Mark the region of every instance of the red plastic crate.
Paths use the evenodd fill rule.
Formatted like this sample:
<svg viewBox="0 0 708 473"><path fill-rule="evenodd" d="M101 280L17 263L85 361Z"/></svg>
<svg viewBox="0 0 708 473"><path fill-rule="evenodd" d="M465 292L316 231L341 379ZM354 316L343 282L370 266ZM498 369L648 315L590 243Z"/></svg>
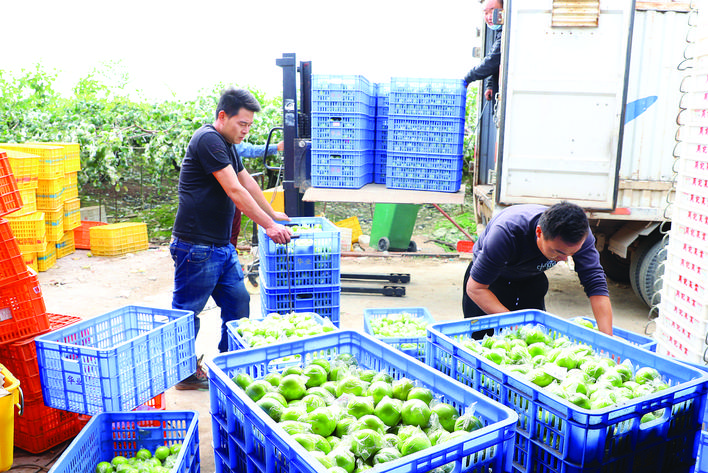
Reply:
<svg viewBox="0 0 708 473"><path fill-rule="evenodd" d="M5 151L0 151L0 216L3 216L22 208L22 202L10 164L9 160Z"/></svg>
<svg viewBox="0 0 708 473"><path fill-rule="evenodd" d="M42 388L38 369L36 348L34 340L35 336L4 345L0 353L0 362L8 368L16 378L20 380L25 401L31 402L37 400L42 400ZM45 332L58 329L74 323L82 319L78 317L55 314L47 314L49 319L50 329Z"/></svg>
<svg viewBox="0 0 708 473"><path fill-rule="evenodd" d="M95 226L106 225L108 224L104 222L92 221L82 221L80 226L74 229L75 249L83 249L90 250L90 228Z"/></svg>
<svg viewBox="0 0 708 473"><path fill-rule="evenodd" d="M165 393L163 392L134 409L134 411L159 410L166 411L166 402ZM157 427L160 425L159 421L142 421L137 423L140 427L144 427L148 426ZM79 421L83 427L93 417L91 416L83 414L79 414Z"/></svg>
<svg viewBox="0 0 708 473"><path fill-rule="evenodd" d="M76 436L81 430L83 426L79 421L79 414L71 412L47 407L41 399L33 401L25 401L23 416L16 415L14 429L14 445L28 452L37 454L45 451L63 442Z"/></svg>
<svg viewBox="0 0 708 473"><path fill-rule="evenodd" d="M32 270L28 270L27 276L19 280L0 287L0 344L9 343L46 332L50 327L49 321L37 274Z"/></svg>
<svg viewBox="0 0 708 473"><path fill-rule="evenodd" d="M15 238L8 221L4 219L0 219L0 286L16 281L28 276L28 270L17 241Z"/></svg>

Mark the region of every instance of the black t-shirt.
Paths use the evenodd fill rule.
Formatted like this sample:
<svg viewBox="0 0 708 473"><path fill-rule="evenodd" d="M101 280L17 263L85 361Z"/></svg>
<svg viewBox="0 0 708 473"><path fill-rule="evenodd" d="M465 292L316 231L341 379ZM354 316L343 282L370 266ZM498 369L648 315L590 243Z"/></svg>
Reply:
<svg viewBox="0 0 708 473"><path fill-rule="evenodd" d="M227 142L222 135L218 133L212 125L204 125L194 134L189 143L186 154L181 166L178 191L179 195L179 204L173 229L173 235L188 241L214 244L222 247L229 243L235 210L236 206L212 174L232 164L237 174L244 169L243 163L232 145Z"/></svg>

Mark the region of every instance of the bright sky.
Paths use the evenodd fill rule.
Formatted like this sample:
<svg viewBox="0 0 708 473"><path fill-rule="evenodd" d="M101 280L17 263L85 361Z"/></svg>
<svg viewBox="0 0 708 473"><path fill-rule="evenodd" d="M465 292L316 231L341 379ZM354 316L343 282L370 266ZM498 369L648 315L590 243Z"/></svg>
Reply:
<svg viewBox="0 0 708 473"><path fill-rule="evenodd" d="M131 80L128 89L142 90L147 98L160 100L174 95L182 99L193 99L201 90L220 82L256 86L271 94L282 94L282 71L274 62L284 53L295 52L299 61L312 60L314 74L361 74L373 82L387 81L391 76L425 78L461 78L479 60L472 57L472 48L480 43L476 31L482 24L480 3L476 0L401 1L397 0L358 0L349 2L314 0L207 0L201 1L125 0L118 2L110 0L37 0L33 1L1 0L0 4L1 32L4 44L0 51L0 69L13 72L41 63L46 70L58 72L57 89L67 94L78 80L106 62L118 61Z"/></svg>

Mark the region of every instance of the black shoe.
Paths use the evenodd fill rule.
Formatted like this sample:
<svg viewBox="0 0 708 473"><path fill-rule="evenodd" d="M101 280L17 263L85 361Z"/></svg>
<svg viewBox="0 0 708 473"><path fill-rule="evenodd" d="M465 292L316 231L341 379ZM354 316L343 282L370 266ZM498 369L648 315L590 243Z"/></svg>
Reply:
<svg viewBox="0 0 708 473"><path fill-rule="evenodd" d="M209 382L207 374L202 365L202 362L204 355L201 355L197 362L197 368L196 372L175 385L175 390L209 390Z"/></svg>

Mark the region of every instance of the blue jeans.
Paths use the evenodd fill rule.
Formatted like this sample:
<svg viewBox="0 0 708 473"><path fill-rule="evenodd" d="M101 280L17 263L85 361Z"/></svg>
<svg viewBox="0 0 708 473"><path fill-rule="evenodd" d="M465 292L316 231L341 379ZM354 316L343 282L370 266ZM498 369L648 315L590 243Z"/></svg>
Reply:
<svg viewBox="0 0 708 473"><path fill-rule="evenodd" d="M226 322L249 316L250 295L246 290L243 271L239 261L237 252L232 244L221 246L194 244L174 237L169 247L175 268L172 309L189 310L194 311L195 337L199 331L200 323L198 316L211 296L221 310L221 337L218 347L220 352L228 351L228 339Z"/></svg>

